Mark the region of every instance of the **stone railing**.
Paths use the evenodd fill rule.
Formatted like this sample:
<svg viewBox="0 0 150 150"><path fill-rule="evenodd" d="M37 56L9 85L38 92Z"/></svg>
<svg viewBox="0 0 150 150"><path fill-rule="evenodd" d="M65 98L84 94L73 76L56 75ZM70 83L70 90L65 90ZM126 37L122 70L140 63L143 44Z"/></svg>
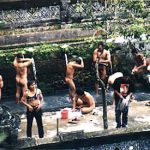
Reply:
<svg viewBox="0 0 150 150"><path fill-rule="evenodd" d="M13 28L14 27L26 27L34 25L38 26L42 22L49 22L51 20L56 20L60 19L60 6L47 6L49 7L33 8L28 9L10 10L1 10L0 13L0 21L1 19L4 23L5 21L6 26Z"/></svg>
<svg viewBox="0 0 150 150"><path fill-rule="evenodd" d="M82 2L72 3L67 0L64 0L54 5L50 3L49 5L42 5L37 4L37 6L33 5L29 5L29 3L23 3L22 2L21 7L18 2L14 2L16 3L16 6L6 8L3 3L0 3L0 22L4 23L4 28L8 28L25 27L39 26L40 25L43 23L47 23L55 21L67 22L70 21L78 21L82 19L85 19L92 18L93 14L94 16L98 16L101 15L104 8L100 2L92 2L90 6L87 2Z"/></svg>

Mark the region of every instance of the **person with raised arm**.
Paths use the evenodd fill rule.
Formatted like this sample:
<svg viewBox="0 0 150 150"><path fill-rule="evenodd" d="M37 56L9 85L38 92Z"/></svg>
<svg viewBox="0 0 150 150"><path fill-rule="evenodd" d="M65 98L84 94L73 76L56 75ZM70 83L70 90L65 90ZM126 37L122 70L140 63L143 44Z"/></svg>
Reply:
<svg viewBox="0 0 150 150"><path fill-rule="evenodd" d="M68 62L66 68L66 75L65 80L66 82L69 86L69 95L71 100L73 100L73 98L75 94L76 89L75 84L73 80L74 78L74 74L76 69L80 69L84 68L84 63L82 57L77 57L79 58L76 58L72 61Z"/></svg>
<svg viewBox="0 0 150 150"><path fill-rule="evenodd" d="M30 58L24 58L24 55L22 53L18 53L15 58L13 62L13 64L16 70L16 103L19 103L20 101L21 92L24 93L27 89L27 67L32 63L32 59Z"/></svg>

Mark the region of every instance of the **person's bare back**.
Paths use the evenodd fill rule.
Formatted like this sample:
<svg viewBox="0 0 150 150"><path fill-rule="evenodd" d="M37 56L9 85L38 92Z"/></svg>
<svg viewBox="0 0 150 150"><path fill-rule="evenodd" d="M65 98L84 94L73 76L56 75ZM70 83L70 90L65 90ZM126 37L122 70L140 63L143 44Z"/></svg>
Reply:
<svg viewBox="0 0 150 150"><path fill-rule="evenodd" d="M76 107L80 108L81 112L84 113L88 113L92 111L95 107L95 101L93 97L90 93L85 91L81 89L77 89L76 91L76 95L73 100L73 112L76 108Z"/></svg>
<svg viewBox="0 0 150 150"><path fill-rule="evenodd" d="M84 68L84 66L83 59L80 57L74 61L72 61L67 64L66 71L66 75L65 80L66 82L69 86L70 91L69 94L70 98L73 99L75 93L76 87L75 89L75 85L73 81L75 70L75 69L80 68Z"/></svg>
<svg viewBox="0 0 150 150"><path fill-rule="evenodd" d="M67 66L66 73L66 78L73 79L74 74L75 70L74 64L76 64L76 62L69 62Z"/></svg>
<svg viewBox="0 0 150 150"><path fill-rule="evenodd" d="M16 84L17 88L16 95L16 101L18 104L19 100L21 91L22 89L22 93L23 91L24 93L27 88L27 67L32 63L32 59L28 58L23 58L23 55L22 54L18 54L17 57L15 57L13 64L16 70Z"/></svg>

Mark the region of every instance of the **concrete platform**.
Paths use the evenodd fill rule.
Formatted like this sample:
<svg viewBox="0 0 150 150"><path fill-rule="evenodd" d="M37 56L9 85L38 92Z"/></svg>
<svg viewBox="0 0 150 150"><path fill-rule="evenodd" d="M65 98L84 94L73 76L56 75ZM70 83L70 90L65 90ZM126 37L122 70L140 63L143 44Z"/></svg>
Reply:
<svg viewBox="0 0 150 150"><path fill-rule="evenodd" d="M102 106L96 107L95 112L94 110L95 114L91 113L78 117L79 121L69 122L73 119L59 119L58 130L57 129L57 122L58 112L54 111L55 112L44 112L43 115L43 121L45 134L44 138L40 139L38 137L38 133L36 123L34 119L33 126L33 138L31 139L27 139L26 136L26 118L22 118L21 121L21 130L19 133L18 141L16 144L15 148L21 149L24 148L34 147L40 145L57 143L61 143L67 141L73 141L79 139L85 139L97 137L104 137L114 135L133 134L131 133L149 132L150 130L150 106L145 106L146 101L139 102L135 101L134 101L130 104L129 113L129 117L128 128L126 128L116 129L114 107L115 106L111 105L107 107L108 123L108 129L104 130L103 125L103 115Z"/></svg>

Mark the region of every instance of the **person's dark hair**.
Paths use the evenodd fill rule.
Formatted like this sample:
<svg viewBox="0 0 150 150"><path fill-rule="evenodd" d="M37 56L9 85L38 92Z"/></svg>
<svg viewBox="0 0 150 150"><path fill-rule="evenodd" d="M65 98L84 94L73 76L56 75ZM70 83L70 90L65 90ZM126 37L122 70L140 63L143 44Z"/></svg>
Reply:
<svg viewBox="0 0 150 150"><path fill-rule="evenodd" d="M82 89L77 89L76 92L76 94L81 96L84 95L84 90Z"/></svg>
<svg viewBox="0 0 150 150"><path fill-rule="evenodd" d="M124 72L123 70L123 76L129 76L129 78L132 74L133 73L129 70L125 70Z"/></svg>
<svg viewBox="0 0 150 150"><path fill-rule="evenodd" d="M101 44L102 47L104 47L104 44L101 40L98 44L98 48Z"/></svg>
<svg viewBox="0 0 150 150"><path fill-rule="evenodd" d="M136 54L140 51L136 48L134 46L131 50L132 55L133 54Z"/></svg>
<svg viewBox="0 0 150 150"><path fill-rule="evenodd" d="M29 80L27 84L28 88L34 83L35 83L35 80L31 80L30 82Z"/></svg>
<svg viewBox="0 0 150 150"><path fill-rule="evenodd" d="M81 60L78 56L77 58L75 58L76 63L81 64Z"/></svg>
<svg viewBox="0 0 150 150"><path fill-rule="evenodd" d="M23 58L23 54L21 53L19 53L15 56L18 58Z"/></svg>

